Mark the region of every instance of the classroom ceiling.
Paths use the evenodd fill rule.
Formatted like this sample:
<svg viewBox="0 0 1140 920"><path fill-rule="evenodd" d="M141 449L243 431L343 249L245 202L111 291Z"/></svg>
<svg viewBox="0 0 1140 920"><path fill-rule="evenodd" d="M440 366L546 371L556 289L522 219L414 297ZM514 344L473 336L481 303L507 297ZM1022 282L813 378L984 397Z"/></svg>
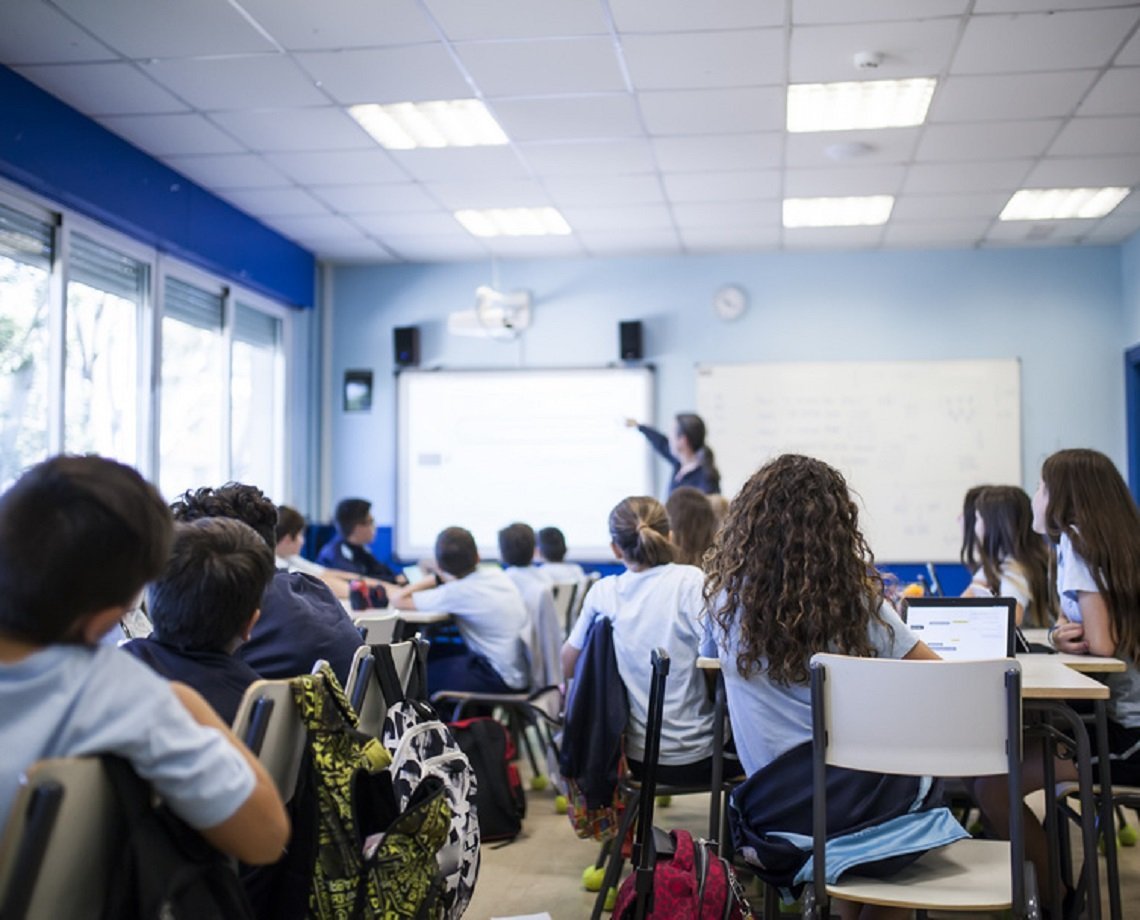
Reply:
<svg viewBox="0 0 1140 920"><path fill-rule="evenodd" d="M1140 186L1140 3L1106 0L365 0L0 0L0 61L143 150L321 257L335 261L431 261L526 256L598 256L763 250L964 248L1119 243L1140 229L1140 193L1133 192L1105 219L1002 223L996 218L1013 192L1022 187ZM805 134L784 131L786 86L799 83L937 76L938 82L927 120L921 127ZM386 152L348 115L347 105L472 97L483 99L510 139L507 146ZM783 229L780 210L784 197L896 195L890 220L881 227ZM452 215L456 209L555 206L573 229L568 237L472 237ZM877 70L857 70L853 57L861 51L883 55Z"/></svg>

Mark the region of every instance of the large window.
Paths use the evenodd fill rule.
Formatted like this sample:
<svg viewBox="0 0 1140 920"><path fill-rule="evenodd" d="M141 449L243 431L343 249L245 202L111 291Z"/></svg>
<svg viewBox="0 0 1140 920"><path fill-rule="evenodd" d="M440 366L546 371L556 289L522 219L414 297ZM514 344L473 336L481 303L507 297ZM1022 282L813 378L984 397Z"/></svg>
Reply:
<svg viewBox="0 0 1140 920"><path fill-rule="evenodd" d="M6 488L24 468L44 458L48 451L49 411L49 303L48 294L52 247L52 227L48 222L15 211L0 204L0 488Z"/></svg>
<svg viewBox="0 0 1140 920"><path fill-rule="evenodd" d="M256 485L271 495L281 495L284 460L284 361L282 320L238 302L234 320L230 381L231 428L230 457L231 474L236 480Z"/></svg>

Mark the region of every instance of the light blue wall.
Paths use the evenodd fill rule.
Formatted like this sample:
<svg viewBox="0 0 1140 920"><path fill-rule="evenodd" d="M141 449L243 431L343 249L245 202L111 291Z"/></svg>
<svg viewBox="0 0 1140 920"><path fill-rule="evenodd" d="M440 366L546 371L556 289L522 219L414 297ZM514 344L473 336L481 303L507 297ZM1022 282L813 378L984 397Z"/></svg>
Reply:
<svg viewBox="0 0 1140 920"><path fill-rule="evenodd" d="M1140 233L1137 233L1121 247L1122 260L1123 304L1126 324L1125 329L1125 345L1130 346L1140 344Z"/></svg>
<svg viewBox="0 0 1140 920"><path fill-rule="evenodd" d="M359 493L374 499L377 522L393 521L395 409L391 329L399 324L421 327L422 367L497 367L600 366L617 358L617 322L637 318L645 323L645 358L657 365L657 421L694 406L694 364L701 362L927 359L1017 356L1022 360L1024 483L1033 488L1043 456L1063 446L1091 446L1107 452L1124 469L1125 448L1122 349L1140 333L1140 305L1137 301L1138 251L1131 247L1131 309L1123 310L1125 281L1120 247L948 252L787 253L594 260L521 260L498 265L499 289L530 288L535 300L533 326L514 343L455 338L445 331L447 313L473 307L475 286L492 281L489 263L337 268L332 276L333 497ZM339 391L345 368L372 368L376 382L371 414L342 414ZM752 303L743 319L721 323L711 313L712 292L729 281L746 287ZM1125 335L1125 313L1135 332Z"/></svg>

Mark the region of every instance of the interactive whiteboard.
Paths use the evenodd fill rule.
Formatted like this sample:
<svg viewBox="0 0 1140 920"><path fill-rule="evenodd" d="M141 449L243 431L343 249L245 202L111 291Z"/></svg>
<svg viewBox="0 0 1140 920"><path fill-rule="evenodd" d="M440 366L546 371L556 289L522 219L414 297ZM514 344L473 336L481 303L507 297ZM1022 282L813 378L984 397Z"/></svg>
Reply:
<svg viewBox="0 0 1140 920"><path fill-rule="evenodd" d="M697 371L697 410L704 419L722 476L722 490L729 498L766 460L785 452L803 453L827 461L841 471L865 508L860 520L877 560L890 563L957 560L961 539L957 521L965 491L974 484L1021 484L1020 367L1018 360L789 363L700 366Z"/></svg>
<svg viewBox="0 0 1140 920"><path fill-rule="evenodd" d="M409 560L432 555L437 532L452 524L472 530L484 559L498 559L497 532L516 520L535 527L558 526L566 536L570 559L612 560L606 519L613 506L628 495L655 494L653 455L645 449L643 435L623 425L626 418L653 418L653 376L648 368L461 371L404 371L398 377L397 513L394 532L397 556Z"/></svg>

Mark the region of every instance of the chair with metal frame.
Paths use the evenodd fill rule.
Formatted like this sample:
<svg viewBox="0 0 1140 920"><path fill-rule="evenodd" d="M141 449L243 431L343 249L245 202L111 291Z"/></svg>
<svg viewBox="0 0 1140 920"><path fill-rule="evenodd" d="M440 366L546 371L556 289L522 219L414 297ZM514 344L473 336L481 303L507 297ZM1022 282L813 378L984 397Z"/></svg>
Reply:
<svg viewBox="0 0 1140 920"><path fill-rule="evenodd" d="M275 783L283 801L287 803L293 798L304 756L307 734L294 698L290 679L255 681L246 691L233 722L233 731L261 762Z"/></svg>
<svg viewBox="0 0 1140 920"><path fill-rule="evenodd" d="M424 653L424 640L412 639L403 642L360 647L354 656L345 685L345 693L358 717L360 731L374 737L380 736L388 709L388 698L400 699L409 693L419 657ZM390 657L391 667L378 661L378 656ZM393 680L393 685L386 693L385 681ZM418 688L412 695L419 696Z"/></svg>

